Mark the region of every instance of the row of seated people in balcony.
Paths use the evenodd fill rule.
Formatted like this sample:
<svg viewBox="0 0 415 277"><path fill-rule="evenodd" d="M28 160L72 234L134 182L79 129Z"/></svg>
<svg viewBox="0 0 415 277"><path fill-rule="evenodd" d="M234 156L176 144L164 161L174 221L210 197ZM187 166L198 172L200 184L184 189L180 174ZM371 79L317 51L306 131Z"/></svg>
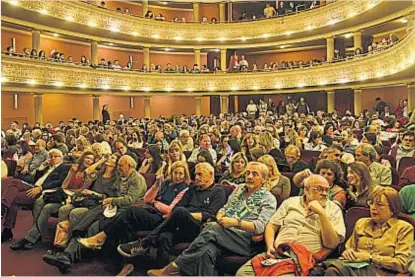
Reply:
<svg viewBox="0 0 415 277"><path fill-rule="evenodd" d="M266 4L262 15L250 14L249 16L247 10L242 10L241 14L238 19L242 21L264 19L274 18L272 17L281 16L295 14L302 11L314 9L320 6L320 0L311 0L309 1L278 1L278 6L277 8L270 4ZM149 19L153 19L161 21L165 21L167 19L161 14L155 15L150 9L143 17ZM127 7L123 11L121 7L117 7L115 11L121 13L128 15L132 15ZM171 19L172 22L177 22L186 23L185 17L182 17L181 20L177 17ZM209 22L208 18L204 15L201 20L201 24L208 24ZM101 1L98 7L105 8L107 7L105 1ZM211 17L210 23L214 24L218 23L217 18ZM88 3L91 1L87 1Z"/></svg>
<svg viewBox="0 0 415 277"><path fill-rule="evenodd" d="M298 254L311 256L323 248L334 249L346 239L342 212L354 206L370 207L372 217L358 222L342 256L345 261L364 263L365 274L372 275L376 269L404 273L413 268L414 259L409 257L410 248L413 243L413 226L397 219L400 211L408 212L407 197L413 190L413 185L403 188L400 196L392 186L391 171L377 162L374 147L366 143L357 144L354 152L346 157L341 146L331 145L319 154L318 163L314 166L302 160L301 150L291 142L285 147L284 156L273 138L276 127L284 129L290 120L303 124L313 121L315 132L329 125L336 131L341 131L342 126L332 126L327 115L322 114L322 124L313 116L303 117L295 114L278 116L266 113L251 119L242 114L229 114L222 117L207 116L198 118L183 115L179 118L138 119L95 121L84 124L75 120L55 126L49 125L47 131L57 134L74 134L78 140L71 152L72 167L62 163L69 155L62 152L64 141L49 146L49 153L45 153L46 143L40 137L24 136L27 130L21 130L16 121L6 133L7 137L14 136L36 142L36 159L30 159L14 178L5 182L6 190L2 197L2 212L6 218L5 228L2 233L2 242L12 239L12 217L19 207L34 202L34 224L24 238L11 244L11 250L31 250L39 245L48 217L54 212L58 212L61 226L69 226L67 246L63 252L44 254L44 262L66 271L82 258L82 248L100 249L106 243L115 242L121 255L130 258L147 254L151 246L157 248L157 256L160 268L169 263L168 254L175 240L192 242L187 250L162 271L148 271L150 276L169 275L183 273L191 275L211 275L223 248L231 253L253 257L259 252L252 252L251 236L265 233L268 253L270 257L276 254L275 248L281 243L291 243L294 251L303 246ZM107 195L102 204L80 210L75 206L46 201L47 197L40 194L41 189L61 187L73 192L99 190ZM134 133L140 133L147 144L141 162L125 141ZM339 270L355 274L354 268L338 259L327 263L327 276ZM415 134L407 133L399 145L402 149L415 151ZM155 230L161 223L164 228L140 241L131 241L136 231ZM18 181L27 177L32 162L37 179L34 188ZM252 266L257 270L264 270L254 264L258 260L246 264L238 271L238 275L253 275ZM148 190L140 173L157 173L156 181ZM364 242L376 235L377 239L385 242L368 247ZM223 187L228 187L234 190L227 203ZM182 149L190 143L194 145L188 158ZM21 192L26 202L17 202L16 188ZM158 236L167 231L174 239L163 239ZM225 172L216 177L221 186L214 186L216 171ZM131 272L133 268L129 260L123 269ZM51 168L50 178L38 178ZM104 224L96 224L96 219L107 217ZM298 186L304 189L304 193L290 191ZM92 135L92 146L83 136ZM263 127L258 134L249 127ZM111 194L111 187L117 188L119 194ZM386 242L392 240L398 242L385 247ZM105 156L104 145L106 150L116 154ZM144 199L145 206L134 205ZM191 179L197 187L188 187ZM285 177L286 172L292 172L294 176ZM208 255L207 259L199 259L199 255ZM394 259L393 266L388 263L388 259ZM200 228L203 223L208 223L204 230ZM117 206L117 212L107 206ZM169 139L167 149L162 145ZM294 236L292 228L299 230ZM258 208L246 210L246 206ZM251 198L245 191L255 195Z"/></svg>

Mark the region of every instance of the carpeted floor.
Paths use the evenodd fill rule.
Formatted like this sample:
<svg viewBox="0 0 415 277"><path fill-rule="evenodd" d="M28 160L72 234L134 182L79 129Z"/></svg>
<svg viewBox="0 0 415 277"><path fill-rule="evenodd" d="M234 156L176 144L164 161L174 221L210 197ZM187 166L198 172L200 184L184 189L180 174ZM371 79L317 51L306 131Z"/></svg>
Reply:
<svg viewBox="0 0 415 277"><path fill-rule="evenodd" d="M52 244L54 232L54 225L50 224L50 228L46 233L47 237L44 242L32 250L22 251L12 251L9 247L11 242L3 243L1 247L1 276L8 276L14 275L19 276L58 276L62 275L83 276L115 276L122 267L122 261L115 259L103 258L101 253L87 253L88 259L85 261L75 264L69 273L63 274L56 268L45 263L42 259L47 250L52 248ZM15 240L23 238L27 230L31 227L32 221L32 216L31 211L19 211L16 227L13 232ZM135 268L134 275L139 276L146 275L146 270L152 267L153 264L151 260L139 260L135 261ZM140 264L145 265L140 268Z"/></svg>

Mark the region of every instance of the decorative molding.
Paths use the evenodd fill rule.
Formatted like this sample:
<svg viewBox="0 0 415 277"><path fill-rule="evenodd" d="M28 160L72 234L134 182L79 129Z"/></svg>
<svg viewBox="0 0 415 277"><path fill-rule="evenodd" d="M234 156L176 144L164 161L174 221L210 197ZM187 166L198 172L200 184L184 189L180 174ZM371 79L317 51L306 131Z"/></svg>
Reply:
<svg viewBox="0 0 415 277"><path fill-rule="evenodd" d="M381 78L397 76L415 64L415 31L412 31L398 44L382 52L346 61L306 68L260 73L225 73L207 74L143 73L127 71L120 71L88 68L44 61L7 56L3 55L1 68L2 72L2 79L8 82L2 84L11 87L16 86L31 87L35 89L44 87L52 90L60 88L64 88L69 91L77 88L82 91L79 86L84 83L84 90L107 91L121 91L154 94L193 92L197 93L212 94L211 92L241 94L256 91L260 93L266 93L270 91L311 90L323 90L327 87L337 85L350 87L358 86L367 81L380 82ZM29 80L37 81L30 86Z"/></svg>
<svg viewBox="0 0 415 277"><path fill-rule="evenodd" d="M264 36L279 36L296 33L329 26L365 12L385 1L383 0L366 0L363 5L361 0L351 0L349 1L341 1L310 11L294 15L273 19L248 22L241 22L229 24L220 23L218 24L212 24L188 23L184 24L161 21L150 20L139 17L129 16L81 2L71 1L20 1L19 6L25 9L39 12L47 10L47 16L50 16L61 19L70 16L72 21L81 24L89 25L87 24L93 20L97 28L116 31L123 34L140 36L150 39L157 35L160 39L169 40L178 40L179 37L183 40L193 40L198 41L201 37L205 41L241 40L242 38L257 39L264 38Z"/></svg>

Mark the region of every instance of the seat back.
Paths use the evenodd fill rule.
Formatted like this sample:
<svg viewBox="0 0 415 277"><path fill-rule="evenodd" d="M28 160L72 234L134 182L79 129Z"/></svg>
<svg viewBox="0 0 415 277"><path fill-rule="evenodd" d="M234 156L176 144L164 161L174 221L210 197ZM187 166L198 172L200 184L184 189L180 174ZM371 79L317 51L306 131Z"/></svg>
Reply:
<svg viewBox="0 0 415 277"><path fill-rule="evenodd" d="M186 158L186 160L188 160L192 153L192 151L184 151L184 154Z"/></svg>
<svg viewBox="0 0 415 277"><path fill-rule="evenodd" d="M8 172L7 171L7 176L14 176L17 166L17 162L15 160L9 159L5 159L4 162L6 163Z"/></svg>
<svg viewBox="0 0 415 277"><path fill-rule="evenodd" d="M399 166L398 170L400 174L403 174L404 170L407 168L415 165L415 158L411 157L404 157L400 159Z"/></svg>
<svg viewBox="0 0 415 277"><path fill-rule="evenodd" d="M389 153L391 149L391 147L389 146L382 146L382 153L385 155L389 154Z"/></svg>
<svg viewBox="0 0 415 277"><path fill-rule="evenodd" d="M144 159L145 157L146 148L138 148L134 150L136 151L135 152L138 154L139 158L140 158Z"/></svg>
<svg viewBox="0 0 415 277"><path fill-rule="evenodd" d="M389 140L383 140L381 141L382 145L382 146L386 146L391 147L392 144L391 143Z"/></svg>
<svg viewBox="0 0 415 277"><path fill-rule="evenodd" d="M293 196L298 196L299 192L300 189L296 186L294 185L293 178L296 173L292 172L281 172L282 175L290 179L291 188L290 197Z"/></svg>
<svg viewBox="0 0 415 277"><path fill-rule="evenodd" d="M306 150L302 150L301 153L301 160L302 160L307 163L310 164L313 158L318 158L321 152L319 151Z"/></svg>
<svg viewBox="0 0 415 277"><path fill-rule="evenodd" d="M3 161L4 160L14 159L13 158L13 157L16 152L9 150L3 150L1 153Z"/></svg>
<svg viewBox="0 0 415 277"><path fill-rule="evenodd" d="M152 173L145 173L141 175L145 178L147 186L147 189L151 189L149 188L155 183L156 179L156 174Z"/></svg>
<svg viewBox="0 0 415 277"><path fill-rule="evenodd" d="M399 185L400 175L399 173L395 168L391 167L390 170L391 170L392 180L392 185L397 186Z"/></svg>
<svg viewBox="0 0 415 277"><path fill-rule="evenodd" d="M392 155L385 154L385 151L384 153L381 157L381 159L388 160L390 163L392 168L396 168L396 161L395 157L391 156Z"/></svg>

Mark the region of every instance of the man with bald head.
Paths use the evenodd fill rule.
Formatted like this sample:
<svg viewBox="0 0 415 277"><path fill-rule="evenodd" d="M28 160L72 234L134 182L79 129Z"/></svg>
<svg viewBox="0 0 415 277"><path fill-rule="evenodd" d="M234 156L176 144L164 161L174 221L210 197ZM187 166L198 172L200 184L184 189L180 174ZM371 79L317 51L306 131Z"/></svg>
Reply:
<svg viewBox="0 0 415 277"><path fill-rule="evenodd" d="M326 179L322 176L313 174L306 179L304 185L304 195L289 198L283 202L266 227L265 234L265 239L267 252L262 253L255 257L275 258L276 250L281 243L296 243L301 245L314 254L323 248L332 249L336 248L345 238L345 227L342 212L338 205L328 199L328 195L330 187ZM251 259L237 271L237 276L253 276L255 275Z"/></svg>
<svg viewBox="0 0 415 277"><path fill-rule="evenodd" d="M156 259L159 266L162 267L168 264L170 251L174 243L183 242L191 242L199 235L202 225L213 218L226 202L226 195L224 189L214 184L214 168L207 162L196 164L195 171L195 185L191 187L179 203L178 203L169 217L146 237L138 241L132 242L118 246L118 252L125 257L131 257L148 254L151 247L157 247ZM124 272L128 272L132 269L132 264L127 264L118 275L124 276Z"/></svg>
<svg viewBox="0 0 415 277"><path fill-rule="evenodd" d="M184 274L192 276L213 276L215 266L221 256L226 252L234 253L238 255L251 256L255 254L251 246L251 240L253 235L262 234L268 221L276 210L276 199L266 188L265 184L267 180L268 172L266 165L256 162L251 162L247 164L246 175L246 184L242 184L236 188L223 208L219 210L216 216L217 222L208 223L201 233L181 255L176 258L176 260L160 270L151 270L147 272L149 276L168 276Z"/></svg>

